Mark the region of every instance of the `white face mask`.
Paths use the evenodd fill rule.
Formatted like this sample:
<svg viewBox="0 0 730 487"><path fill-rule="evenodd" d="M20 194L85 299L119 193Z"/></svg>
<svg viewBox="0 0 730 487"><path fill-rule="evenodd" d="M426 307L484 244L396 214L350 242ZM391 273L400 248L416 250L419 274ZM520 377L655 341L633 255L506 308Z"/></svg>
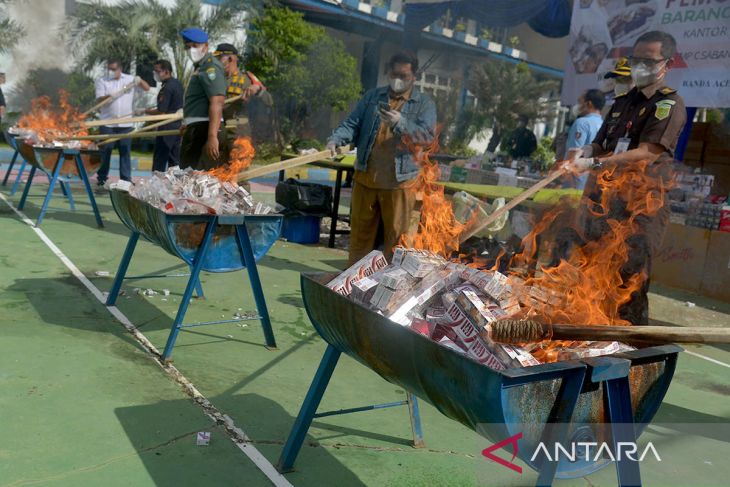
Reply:
<svg viewBox="0 0 730 487"><path fill-rule="evenodd" d="M643 63L639 63L636 65L631 67L631 76L634 83L637 88L643 88L655 82L661 77L657 75L662 67L661 62L653 69Z"/></svg>
<svg viewBox="0 0 730 487"><path fill-rule="evenodd" d="M196 63L203 59L205 55L205 53L202 48L192 47L188 50L188 55L192 62Z"/></svg>
<svg viewBox="0 0 730 487"><path fill-rule="evenodd" d="M107 71L107 75L109 79L116 79L117 75L117 70L108 69Z"/></svg>
<svg viewBox="0 0 730 487"><path fill-rule="evenodd" d="M578 118L576 117L580 116L580 104L578 103L576 104L574 104L571 108L571 114L574 118Z"/></svg>
<svg viewBox="0 0 730 487"><path fill-rule="evenodd" d="M399 78L391 78L389 82L390 89L395 93L402 93L406 91L408 86L405 81Z"/></svg>
<svg viewBox="0 0 730 487"><path fill-rule="evenodd" d="M615 83L614 88L614 95L616 96L620 96L626 94L631 88L631 84L629 83Z"/></svg>
<svg viewBox="0 0 730 487"><path fill-rule="evenodd" d="M157 72L153 72L153 75L155 82L160 83L162 82L161 76Z"/></svg>

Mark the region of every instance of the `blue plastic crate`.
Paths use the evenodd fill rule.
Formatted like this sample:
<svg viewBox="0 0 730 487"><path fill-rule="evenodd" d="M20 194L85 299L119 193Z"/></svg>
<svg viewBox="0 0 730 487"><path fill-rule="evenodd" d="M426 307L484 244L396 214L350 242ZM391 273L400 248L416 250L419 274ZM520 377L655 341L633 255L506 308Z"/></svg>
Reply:
<svg viewBox="0 0 730 487"><path fill-rule="evenodd" d="M284 217L282 232L282 237L291 242L305 244L309 244L318 243L320 238L320 229L321 217L309 215L292 215Z"/></svg>

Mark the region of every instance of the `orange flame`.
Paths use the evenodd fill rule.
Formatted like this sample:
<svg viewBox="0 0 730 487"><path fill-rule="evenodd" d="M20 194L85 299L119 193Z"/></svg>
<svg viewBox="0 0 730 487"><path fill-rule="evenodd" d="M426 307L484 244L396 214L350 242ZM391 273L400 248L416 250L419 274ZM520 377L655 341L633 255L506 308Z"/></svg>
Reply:
<svg viewBox="0 0 730 487"><path fill-rule="evenodd" d="M224 182L224 181L236 183L238 178L238 174L248 168L251 164L255 154L255 150L249 137L237 137L231 150L228 164L214 169L208 172L213 176Z"/></svg>
<svg viewBox="0 0 730 487"><path fill-rule="evenodd" d="M513 294L522 304L522 308L514 317L535 317L547 323L602 325L631 325L619 315L620 308L631 300L632 294L640 290L648 277L643 270L630 276L621 271L629 261L631 253L630 239L646 231L642 226L647 217L655 217L664 206L666 193L673 182L661 175L662 165L643 162L604 169L596 178L597 197L592 201L586 197L582 203L582 217L601 221L602 227L601 235L587 239L583 227L577 224L576 209L565 201L546 213L522 242L523 252L510 259L508 275ZM459 235L464 226L455 219L451 204L444 196L443 186L436 184L439 174L438 165L430 160L429 155L438 147L436 142L424 149L405 141L421 166L421 172L410 190L423 194L419 232L401 236L400 245L435 251L447 257L459 248ZM550 233L566 221L570 221L577 234L584 243L554 267L538 266L538 236L550 237ZM550 360L550 349L561 344L554 342L543 349L544 359ZM525 267L537 269L533 276L526 276L524 272ZM615 207L617 202L621 202L620 212ZM555 239L543 238L548 242Z"/></svg>
<svg viewBox="0 0 730 487"><path fill-rule="evenodd" d="M68 100L68 93L64 90L59 90L59 107L55 108L48 96L42 96L31 101L31 112L22 116L18 122L18 127L34 131L40 143L50 143L61 137L74 136L84 136L89 134L86 128L77 125L86 118L76 108L71 106ZM81 144L89 145L88 141Z"/></svg>
<svg viewBox="0 0 730 487"><path fill-rule="evenodd" d="M602 171L597 177L597 187L600 191L600 197L596 203L585 197L583 203L592 219L602 218L606 225L599 239L589 241L574 249L568 260L561 260L556 267L542 267L540 276L525 280L525 286L537 286L559 301L559 305L532 300L528 314L533 314L550 323L566 323L598 325L628 325L632 324L619 316L619 308L631 300L632 293L639 291L648 277L644 272L626 276L620 272L628 261L632 250L628 239L646 230L641 228L637 219L644 217L654 217L664 204L666 192L672 183L663 179L649 162L643 161L629 166L615 167ZM562 214L574 210L565 204L550 211L524 240L522 244L535 241L536 235L544 231L547 225L541 224L546 221L552 222ZM531 248L524 244L526 251L514 258L519 261L534 262L536 250L533 243ZM612 207L617 201L625 202L625 208L618 214L612 213ZM582 228L575 228L579 235L583 233Z"/></svg>
<svg viewBox="0 0 730 487"><path fill-rule="evenodd" d="M422 196L421 214L417 232L402 234L398 244L407 247L429 250L448 258L459 248L459 237L465 226L455 218L451 202L445 198L444 186L437 184L440 176L440 169L438 163L430 160L430 155L438 150L438 135L428 147L419 146L406 138L403 141L411 152L420 167L420 171L413 184L407 189Z"/></svg>

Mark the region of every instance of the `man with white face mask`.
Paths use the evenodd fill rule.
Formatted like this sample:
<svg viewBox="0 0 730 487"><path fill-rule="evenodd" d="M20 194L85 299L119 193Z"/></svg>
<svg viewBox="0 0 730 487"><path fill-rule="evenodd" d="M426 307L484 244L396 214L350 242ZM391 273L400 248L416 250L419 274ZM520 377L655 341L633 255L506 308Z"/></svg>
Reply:
<svg viewBox="0 0 730 487"><path fill-rule="evenodd" d="M418 68L418 58L409 52L402 52L393 56L388 64L389 86L378 87L367 92L350 115L333 133L329 139L327 146L334 156L336 147L352 143L356 143L357 151L351 209L352 209L349 260L352 264L375 248L378 228L382 223L385 255L389 258L401 235L408 230L411 215L416 203L414 192L408 189L419 172L419 166L403 141L404 136L416 144L428 144L432 142L436 126L436 107L432 100L413 86Z"/></svg>
<svg viewBox="0 0 730 487"><path fill-rule="evenodd" d="M98 117L103 120L131 117L134 111L133 107L135 94L140 89L146 92L150 89L149 85L138 76L134 76L122 72L122 63L117 59L108 59L105 76L96 80L95 85L96 103L112 98L111 102L100 108ZM102 149L102 164L97 174L97 184L102 187L108 177L112 152L114 148L118 147L120 179L131 182L131 139L123 138L113 143L105 144ZM133 131L133 123L117 123L99 127L100 134L123 134Z"/></svg>
<svg viewBox="0 0 730 487"><path fill-rule="evenodd" d="M183 133L181 147L180 168L191 167L198 170L208 170L227 164L229 156L227 140L222 125L223 108L226 91L226 80L223 65L209 52L208 34L197 28L186 28L181 33L187 53L195 68L188 84L184 99L183 114Z"/></svg>
<svg viewBox="0 0 730 487"><path fill-rule="evenodd" d="M683 100L674 89L665 86L664 78L676 53L676 42L670 34L652 30L640 36L634 44L633 53L629 60L634 87L625 95L617 97L596 137L592 143L572 152L569 168L578 173L590 173L582 201L588 204L583 213L583 235L564 235L558 239L561 255L553 255L553 263L569 254L573 243L583 241L598 241L611 227L610 220L625 220L630 217L637 232L625 241L629 251L628 260L620 269L625 282L632 276L638 275L644 278L641 289L634 293L631 300L619 309L620 317L636 325L648 325L648 294L652 254L658 250L668 220L669 210L665 192L657 190L654 196L659 199L664 197L664 203L654 215L632 214L630 209L637 203L630 200L632 193L627 191L624 199L605 202L609 209L605 215L597 208L602 196L596 177L608 169L616 176L640 162L649 162L645 173L652 178L657 186L666 188L671 178L671 164L678 140L686 121L686 112Z"/></svg>

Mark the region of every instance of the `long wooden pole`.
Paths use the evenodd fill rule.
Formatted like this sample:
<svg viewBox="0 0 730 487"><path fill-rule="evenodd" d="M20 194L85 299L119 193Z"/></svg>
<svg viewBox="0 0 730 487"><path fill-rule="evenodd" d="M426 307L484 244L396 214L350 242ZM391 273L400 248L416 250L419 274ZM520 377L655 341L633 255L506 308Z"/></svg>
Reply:
<svg viewBox="0 0 730 487"><path fill-rule="evenodd" d="M134 82L125 86L119 91L110 95L108 98L106 98L81 114L82 116L86 116L96 111L117 99L121 95L130 89L134 87L135 83Z"/></svg>
<svg viewBox="0 0 730 487"><path fill-rule="evenodd" d="M535 194L542 189L567 172L565 168L561 167L545 178L509 201L506 205L498 209L484 220L480 222L474 227L467 232L460 235L460 242L463 242L472 236L490 225L504 214ZM559 161L558 166L564 163Z"/></svg>
<svg viewBox="0 0 730 487"><path fill-rule="evenodd" d="M130 123L153 122L168 120L172 120L178 117L182 118L182 115L177 113L167 114L149 115L133 117L124 117L112 119L98 120L83 122L80 125L87 127L95 127L107 125L114 125L122 123Z"/></svg>
<svg viewBox="0 0 730 487"><path fill-rule="evenodd" d="M147 132L132 134L131 132L126 134L112 134L90 135L82 136L60 137L56 140L105 140L114 137L124 136L120 138L141 138L174 135L180 135L180 129L176 129L174 130L167 130L151 132Z"/></svg>
<svg viewBox="0 0 730 487"><path fill-rule="evenodd" d="M282 170L291 168L329 158L331 154L329 150L325 150L314 153L301 156L262 166L255 167L239 173L238 178L239 181L244 181ZM337 149L338 154L343 154L351 149L349 146L344 146Z"/></svg>
<svg viewBox="0 0 730 487"><path fill-rule="evenodd" d="M150 125L139 128L130 133L131 134L146 132L154 128L183 119L182 113L176 113L175 116ZM109 139L98 144L100 146L115 142L122 139L124 137L114 137L116 138ZM236 101L242 97L242 95L236 95L225 100L223 104L228 104ZM143 121L142 119L137 121ZM110 123L107 120L106 123Z"/></svg>
<svg viewBox="0 0 730 487"><path fill-rule="evenodd" d="M161 126L169 124L182 119L181 113L180 115L170 119L163 120L159 122L139 128L125 135L132 135L144 132L148 132ZM96 145L100 146L115 142L122 139L127 137L116 136L112 138L101 142Z"/></svg>
<svg viewBox="0 0 730 487"><path fill-rule="evenodd" d="M674 343L730 343L730 329L721 327L682 327L660 326L621 326L599 325L549 324L531 322L532 327L538 326L539 333L535 335L535 329L531 330L529 338L521 334L519 320L514 323L505 323L507 327L517 327L513 330L496 330L491 333L485 329L479 333L486 333L492 340L504 343L518 343L528 341L537 341L545 339L560 340L616 341L632 343L651 343L655 344ZM504 326L498 321L495 326L499 327Z"/></svg>

